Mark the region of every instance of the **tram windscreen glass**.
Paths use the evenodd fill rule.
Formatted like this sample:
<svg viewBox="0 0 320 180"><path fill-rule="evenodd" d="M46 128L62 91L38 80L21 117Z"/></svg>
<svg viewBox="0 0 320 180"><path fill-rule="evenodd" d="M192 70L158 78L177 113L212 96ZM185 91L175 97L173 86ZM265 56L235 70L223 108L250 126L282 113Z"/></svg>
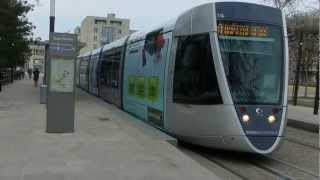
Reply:
<svg viewBox="0 0 320 180"><path fill-rule="evenodd" d="M234 22L224 21L218 21L218 35L221 54L226 74L230 87L233 100L235 104L280 104L282 98L282 94L283 66L284 62L283 58L282 35L281 27L277 26L253 23Z"/></svg>

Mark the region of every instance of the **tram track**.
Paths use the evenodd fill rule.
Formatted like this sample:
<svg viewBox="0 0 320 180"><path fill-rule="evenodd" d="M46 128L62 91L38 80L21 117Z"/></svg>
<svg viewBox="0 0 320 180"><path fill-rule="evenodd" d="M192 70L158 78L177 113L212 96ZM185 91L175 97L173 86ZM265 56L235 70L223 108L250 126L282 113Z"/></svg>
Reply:
<svg viewBox="0 0 320 180"><path fill-rule="evenodd" d="M295 169L292 172L298 173L297 172L304 175L304 177L309 176L308 180L309 179L313 179L312 178L318 179L320 177L316 175L309 171L294 165L294 164L289 163L277 158L271 157L273 156L266 155L262 155L259 157L261 162L264 159L270 161L270 160L275 162L281 165L286 166L286 168Z"/></svg>
<svg viewBox="0 0 320 180"><path fill-rule="evenodd" d="M230 173L231 173L235 176L236 176L240 179L245 180L248 178L235 170L233 168L229 167L222 162L216 159L208 157L206 154L201 154L200 152L200 155L214 163L224 169Z"/></svg>
<svg viewBox="0 0 320 180"><path fill-rule="evenodd" d="M317 147L317 135L309 132L300 132L301 130L289 128L280 148L273 153L266 155L232 152L201 147L188 144L172 143L171 144L201 164L205 164L206 167L218 175L223 179L257 179L261 180L268 179L281 179L292 180L297 179L306 180L304 179L313 180L317 180L319 177L317 165L318 155L317 155L320 151L319 147ZM221 169L228 173L220 173ZM205 161L209 161L206 163L202 163Z"/></svg>
<svg viewBox="0 0 320 180"><path fill-rule="evenodd" d="M260 180L269 179L284 179L288 180L301 179L315 180L319 179L319 176L309 171L279 159L266 155L260 155L243 153L239 153L229 152L217 150L212 150L205 148L199 147L195 147L192 145L179 145L176 147L185 152L189 152L187 153L190 157L190 150L193 154L192 156L202 156L207 160L219 166L238 178L239 179L262 179ZM228 179L224 176L222 176L223 179ZM215 174L218 171L214 171Z"/></svg>
<svg viewBox="0 0 320 180"><path fill-rule="evenodd" d="M244 163L241 165L236 165L229 162L229 164L227 165L221 163L221 162L226 161L223 157L218 157L210 155L202 154L201 152L201 155L205 157L209 160L215 163L220 163L220 166L225 168L230 172L242 179L258 179L258 178L262 180L265 179L280 179L293 180L294 178L278 171L274 169L257 162L257 160L247 159L249 160L243 160ZM248 168L250 170L244 170L244 167Z"/></svg>
<svg viewBox="0 0 320 180"><path fill-rule="evenodd" d="M287 141L305 146L312 148L319 151L320 150L319 143L318 139L319 141L318 133L316 133L299 129L292 127L287 127L286 136L285 134L284 140Z"/></svg>
<svg viewBox="0 0 320 180"><path fill-rule="evenodd" d="M255 166L259 167L264 170L268 172L277 176L278 176L279 179L293 180L294 178L290 176L284 174L277 170L273 168L271 168L263 164L261 164L257 162L255 161L257 160L253 161L251 159L250 163L255 165Z"/></svg>
<svg viewBox="0 0 320 180"><path fill-rule="evenodd" d="M290 142L298 144L309 147L316 150L320 151L320 148L317 146L311 144L305 143L303 143L297 140L290 138L286 138L285 140Z"/></svg>
<svg viewBox="0 0 320 180"><path fill-rule="evenodd" d="M200 147L186 144L179 144L175 146L186 154L194 159L199 162L198 157L199 156L203 157L205 160L209 161L223 169L227 171L233 176L235 176L238 178L231 178L234 179L239 179L243 180L256 179L262 180L277 179L285 179L290 180L295 178L275 170L258 162L256 159L256 155L252 154L244 153L233 152L220 150L214 150L207 148ZM211 170L215 173L219 174L220 168L214 168L206 167ZM227 177L231 175L220 174L221 179L232 179ZM203 159L200 161L204 161Z"/></svg>

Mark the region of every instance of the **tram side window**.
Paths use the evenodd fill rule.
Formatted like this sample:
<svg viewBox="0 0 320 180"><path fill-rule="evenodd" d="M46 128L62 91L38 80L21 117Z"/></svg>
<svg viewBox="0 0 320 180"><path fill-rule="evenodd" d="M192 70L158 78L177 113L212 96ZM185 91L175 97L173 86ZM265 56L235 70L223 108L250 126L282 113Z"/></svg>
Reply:
<svg viewBox="0 0 320 180"><path fill-rule="evenodd" d="M174 84L173 101L177 103L190 104L222 104L222 100L219 89L214 65L210 44L209 34L200 34L202 35L197 35L181 37L179 38L176 58L175 67L174 80Z"/></svg>

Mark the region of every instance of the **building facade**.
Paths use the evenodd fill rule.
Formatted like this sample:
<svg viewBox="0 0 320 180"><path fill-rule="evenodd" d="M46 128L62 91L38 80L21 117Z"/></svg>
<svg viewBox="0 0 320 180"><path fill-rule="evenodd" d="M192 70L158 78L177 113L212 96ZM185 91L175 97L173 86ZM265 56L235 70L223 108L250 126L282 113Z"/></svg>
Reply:
<svg viewBox="0 0 320 180"><path fill-rule="evenodd" d="M32 69L36 69L36 67L39 71L44 72L45 58L45 43L43 42L34 42L30 44L29 47L31 51L31 55L29 59L27 61L25 65L25 70Z"/></svg>
<svg viewBox="0 0 320 180"><path fill-rule="evenodd" d="M131 32L129 29L130 25L130 21L129 19L117 18L115 14L108 14L107 17L102 17L88 16L82 21L81 26L80 28L76 28L75 31L76 34L79 34L79 41L86 44L85 45L82 49L81 47L80 53L83 53L95 49L122 37L127 35Z"/></svg>
<svg viewBox="0 0 320 180"><path fill-rule="evenodd" d="M80 34L81 30L79 26L77 26L74 30L74 34L78 35L77 36L78 41L80 41Z"/></svg>

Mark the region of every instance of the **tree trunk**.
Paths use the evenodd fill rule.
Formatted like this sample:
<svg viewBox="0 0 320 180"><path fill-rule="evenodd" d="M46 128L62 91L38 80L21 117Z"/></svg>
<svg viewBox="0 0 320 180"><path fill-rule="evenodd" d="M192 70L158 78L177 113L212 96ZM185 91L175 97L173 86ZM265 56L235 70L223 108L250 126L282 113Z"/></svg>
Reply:
<svg viewBox="0 0 320 180"><path fill-rule="evenodd" d="M308 66L305 71L305 86L304 97L308 97Z"/></svg>
<svg viewBox="0 0 320 180"><path fill-rule="evenodd" d="M303 33L301 30L299 33L299 39L298 46L299 44L298 51L298 55L296 71L294 88L293 105L296 106L297 104L299 90L300 76L301 63L302 57L302 47L303 37Z"/></svg>
<svg viewBox="0 0 320 180"><path fill-rule="evenodd" d="M319 64L320 59L317 59L317 66L316 73L317 71L316 80L316 89L315 94L314 109L314 114L317 115L318 115L319 111L319 84L320 86L319 81L319 75L320 77L319 68L320 65Z"/></svg>
<svg viewBox="0 0 320 180"><path fill-rule="evenodd" d="M12 65L10 69L11 79L10 78L12 84L14 81L14 70Z"/></svg>
<svg viewBox="0 0 320 180"><path fill-rule="evenodd" d="M0 67L0 93L2 90L2 82L3 80L2 75L2 71Z"/></svg>

